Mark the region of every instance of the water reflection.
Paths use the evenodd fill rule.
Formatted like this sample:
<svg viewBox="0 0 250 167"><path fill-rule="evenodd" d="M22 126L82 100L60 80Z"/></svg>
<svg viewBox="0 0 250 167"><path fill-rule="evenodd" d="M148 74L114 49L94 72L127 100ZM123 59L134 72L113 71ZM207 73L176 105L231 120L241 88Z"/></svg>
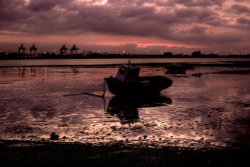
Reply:
<svg viewBox="0 0 250 167"><path fill-rule="evenodd" d="M18 74L19 78L27 78L25 77L33 78L37 78L39 76L44 76L44 78L47 74L47 72L44 67L42 70L42 68L32 67L18 67Z"/></svg>
<svg viewBox="0 0 250 167"><path fill-rule="evenodd" d="M0 83L2 83L6 81L11 82L17 81L32 80L42 79L47 78L48 74L47 67L15 67L11 68L0 68Z"/></svg>
<svg viewBox="0 0 250 167"><path fill-rule="evenodd" d="M189 71L185 74L165 74L165 69L157 67L145 67L142 71L142 76L162 75L164 74L170 76L174 80L175 84L170 88L161 92L164 96L132 98L113 97L107 91L105 111L108 115L104 115L102 99L84 94L73 96L63 96L66 94L77 94L83 92L88 92L102 96L102 90L103 78L110 75L114 75L115 70L113 67L109 68L88 68L73 66L75 67L12 67L0 68L0 120L2 124L0 127L0 138L5 139L34 139L34 137L41 139L47 139L53 130L61 135L59 136L66 136L70 141L91 142L101 142L123 140L131 142L150 142L159 144L189 146L195 145L200 146L233 144L249 146L250 142L250 105L249 68L230 68L226 67L214 68L195 68L194 71ZM199 73L203 74L201 78L192 77ZM132 125L128 122L137 122ZM185 76L180 78L178 75ZM146 140L143 136L147 136Z"/></svg>
<svg viewBox="0 0 250 167"><path fill-rule="evenodd" d="M165 96L157 95L159 96L154 96L142 97L144 96L138 97L129 97L115 96L109 101L107 106L105 110L109 115L118 117L120 120L122 124L129 123L133 123L139 121L139 114L138 109L140 108L151 107L155 107L164 106L172 103L172 102L171 98Z"/></svg>

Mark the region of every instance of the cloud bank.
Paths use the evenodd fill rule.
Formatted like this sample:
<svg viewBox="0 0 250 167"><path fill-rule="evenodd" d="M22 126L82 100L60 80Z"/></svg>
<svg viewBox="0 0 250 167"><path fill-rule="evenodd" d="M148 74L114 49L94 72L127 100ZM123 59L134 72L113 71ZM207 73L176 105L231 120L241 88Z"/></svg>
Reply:
<svg viewBox="0 0 250 167"><path fill-rule="evenodd" d="M109 46L114 45L126 45L130 44L143 47L154 46L158 47L163 45L167 48L176 47L180 49L190 48L193 49L203 49L211 52L219 50L223 52L235 51L242 52L250 52L249 48L250 42L250 2L247 0L70 0L72 1L64 0L0 0L0 43L18 43L22 36L24 41L30 37L35 40L45 41L47 37L56 38L52 40L56 43L56 39L64 38L74 42L78 42L83 45L105 45L105 40ZM59 40L57 43L63 42Z"/></svg>

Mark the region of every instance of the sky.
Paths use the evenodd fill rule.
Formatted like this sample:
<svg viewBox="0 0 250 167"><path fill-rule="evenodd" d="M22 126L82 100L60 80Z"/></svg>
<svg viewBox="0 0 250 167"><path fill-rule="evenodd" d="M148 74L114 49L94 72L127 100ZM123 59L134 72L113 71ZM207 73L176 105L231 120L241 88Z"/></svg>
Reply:
<svg viewBox="0 0 250 167"><path fill-rule="evenodd" d="M116 52L157 54L166 52L181 53L187 54L200 50L205 53L215 53L222 54L239 53L243 54L250 53L250 0L0 0L0 51L17 51L17 48L22 42L27 49L34 43L40 51L57 52L63 43L69 48L75 44L79 47L81 51L92 51L116 53Z"/></svg>

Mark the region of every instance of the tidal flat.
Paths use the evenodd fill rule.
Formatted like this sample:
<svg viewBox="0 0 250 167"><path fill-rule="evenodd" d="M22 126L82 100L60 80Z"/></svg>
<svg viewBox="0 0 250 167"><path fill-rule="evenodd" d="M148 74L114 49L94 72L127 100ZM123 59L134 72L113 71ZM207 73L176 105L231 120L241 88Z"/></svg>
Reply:
<svg viewBox="0 0 250 167"><path fill-rule="evenodd" d="M250 90L249 83L250 67L197 66L180 73L173 73L162 66L145 66L141 68L141 76L159 75L168 77L174 81L173 86L163 91L157 98L144 98L126 101L107 92L104 98L87 94L101 95L103 91L103 78L115 75L117 67L95 67L87 68L79 66L65 67L0 67L0 120L2 124L0 128L1 159L7 164L19 163L24 165L38 163L42 166L46 164L54 165L71 163L79 166L85 162L88 166L95 166L99 164L124 166L130 163L139 166L163 166L161 164L168 164L172 166L182 166L186 164L205 166L224 166L231 163L238 163L249 162L245 156L249 153L250 137ZM51 141L49 135L55 131L59 136L59 140Z"/></svg>

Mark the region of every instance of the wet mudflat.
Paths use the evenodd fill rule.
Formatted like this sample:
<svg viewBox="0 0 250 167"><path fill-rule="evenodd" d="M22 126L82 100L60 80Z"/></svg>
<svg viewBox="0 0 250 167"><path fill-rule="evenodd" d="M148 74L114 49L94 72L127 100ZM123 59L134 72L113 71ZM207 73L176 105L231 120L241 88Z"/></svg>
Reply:
<svg viewBox="0 0 250 167"><path fill-rule="evenodd" d="M204 150L200 149L185 148L179 147L164 147L158 148L146 147L142 147L142 145L130 145L130 146L120 142L98 145L74 143L63 143L19 141L5 141L0 143L0 158L2 166L36 166L40 167L45 166L89 166L119 166L123 167L128 166L172 166L176 167L183 166L202 166L206 167L217 166L246 166L249 162L249 148L239 149L226 148L222 149L209 149Z"/></svg>
<svg viewBox="0 0 250 167"><path fill-rule="evenodd" d="M172 74L163 67L143 67L140 75L159 75L166 76L174 81L173 86L161 92L160 96L151 98L131 99L122 99L107 92L104 99L99 97L87 95L83 92L102 96L103 88L103 78L116 74L116 68L51 67L11 67L0 69L0 120L2 124L0 128L1 149L7 153L1 154L1 158L6 159L6 163L11 162L11 157L19 162L29 163L28 156L33 153L38 158L31 162L39 162L49 157L52 159L45 161L53 166L52 155L55 159L55 164L71 162L77 165L88 162L90 167L105 162L107 166L115 155L114 163L119 166L124 166L128 163L143 161L139 166L145 166L145 162L151 166L157 162L178 166L187 162L204 166L219 166L232 163L238 163L247 161L244 156L249 150L250 140L250 90L249 67L197 67L180 74ZM58 141L49 141L51 132L55 132L60 136ZM237 157L229 161L225 161L231 157ZM82 154L87 156L82 159Z"/></svg>

